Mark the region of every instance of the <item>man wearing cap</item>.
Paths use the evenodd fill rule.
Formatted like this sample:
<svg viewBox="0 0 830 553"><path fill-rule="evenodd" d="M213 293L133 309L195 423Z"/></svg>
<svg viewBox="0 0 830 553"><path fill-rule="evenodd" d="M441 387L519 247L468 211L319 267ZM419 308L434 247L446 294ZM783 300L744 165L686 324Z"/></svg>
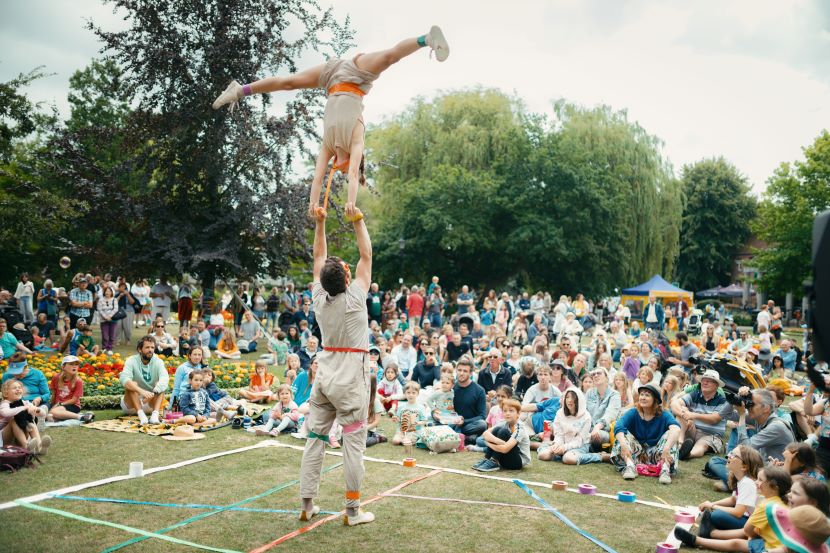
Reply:
<svg viewBox="0 0 830 553"><path fill-rule="evenodd" d="M503 366L501 352L496 348L490 348L485 354L482 359L487 363L478 374L477 382L483 388L489 399L495 396L497 388L502 385L512 386L512 375L509 369Z"/></svg>
<svg viewBox="0 0 830 553"><path fill-rule="evenodd" d="M77 282L77 287L71 290L69 296L69 302L70 306L68 314L70 318L70 328L74 329L79 319L89 319L91 315L93 306L93 294L88 288L88 281L86 277L80 277Z"/></svg>
<svg viewBox="0 0 830 553"><path fill-rule="evenodd" d="M26 357L22 352L17 352L10 357L8 367L2 377L2 384L11 379L19 381L24 387L24 395L22 399L29 402L38 407L43 406L43 412L45 417L45 412L51 398L51 395L45 375L38 369L30 367L27 362Z"/></svg>
<svg viewBox="0 0 830 553"><path fill-rule="evenodd" d="M723 438L726 428L726 421L735 411L723 395L718 393L718 388L724 386L717 371L708 368L701 377L699 386L691 392L672 400L671 409L681 426L679 460L702 457L708 452L718 454L723 452Z"/></svg>
<svg viewBox="0 0 830 553"><path fill-rule="evenodd" d="M137 415L142 425L160 423L159 413L161 409L169 383L169 377L163 362L155 355L156 343L152 336L148 335L139 339L137 345L137 353L127 358L120 374L119 380L125 391L121 399L121 407L125 414L132 415ZM150 412L150 419L146 416Z"/></svg>

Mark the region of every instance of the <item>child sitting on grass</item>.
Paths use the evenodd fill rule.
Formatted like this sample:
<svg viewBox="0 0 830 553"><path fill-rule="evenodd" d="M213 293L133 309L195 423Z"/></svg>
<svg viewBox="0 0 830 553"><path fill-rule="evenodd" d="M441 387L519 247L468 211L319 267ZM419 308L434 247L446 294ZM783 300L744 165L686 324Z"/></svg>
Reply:
<svg viewBox="0 0 830 553"><path fill-rule="evenodd" d="M12 378L2 384L2 401L0 401L0 430L3 444L15 444L25 448L35 454L45 455L52 442L51 437L45 435L41 437L33 418L38 414L39 408L28 401L22 399L25 393L24 386L17 380Z"/></svg>
<svg viewBox="0 0 830 553"><path fill-rule="evenodd" d="M239 390L239 395L249 401L256 403L267 403L276 398L270 387L274 384L274 376L268 372L266 362L260 359L255 362L255 374L251 376L249 386Z"/></svg>
<svg viewBox="0 0 830 553"><path fill-rule="evenodd" d="M398 367L394 362L390 362L388 366L383 371L383 377L378 386L377 393L384 410L387 414L394 415L397 409L399 400L404 399L403 388L398 378Z"/></svg>
<svg viewBox="0 0 830 553"><path fill-rule="evenodd" d="M589 453L590 448L591 416L588 412L585 398L581 391L574 387L565 392L562 403L553 423L554 440L549 447L539 447L538 456L540 461L559 460L566 464L573 465L579 464L580 456Z"/></svg>
<svg viewBox="0 0 830 553"><path fill-rule="evenodd" d="M445 373L440 377L440 389L433 392L428 399L427 404L431 413L433 421L442 424L455 424L458 415L455 411L454 406L454 393L453 389L454 383L454 379L449 375Z"/></svg>
<svg viewBox="0 0 830 553"><path fill-rule="evenodd" d="M286 364L284 372L284 383L292 387L297 376L302 370L300 358L296 353L291 353L286 355Z"/></svg>
<svg viewBox="0 0 830 553"><path fill-rule="evenodd" d="M208 395L211 412L211 417L221 421L222 417L229 419L236 415L244 415L246 403L244 399L235 399L228 394L228 392L218 387L215 381L215 373L210 369L202 369L204 381L204 388Z"/></svg>
<svg viewBox="0 0 830 553"><path fill-rule="evenodd" d="M93 355L93 356L98 354L100 349L98 345L97 346L92 335L92 328L88 325L84 325L80 335L77 340L77 351L76 356L81 357Z"/></svg>
<svg viewBox="0 0 830 553"><path fill-rule="evenodd" d="M297 404L293 400L293 393L290 386L286 384L279 385L277 393L278 402L271 410L266 424L261 427L257 427L255 433L260 436L264 435L277 436L283 432L291 432L296 430L300 414Z"/></svg>
<svg viewBox="0 0 830 553"><path fill-rule="evenodd" d="M546 421L552 426L560 407L560 397L553 397L553 398L534 404L526 404L521 406L521 412L533 414L525 420L526 430L535 438L530 447L535 450L549 444L542 442L544 435L544 425Z"/></svg>
<svg viewBox="0 0 830 553"><path fill-rule="evenodd" d="M198 426L205 424L214 423L215 419L210 418L211 414L210 409L209 396L203 386L204 382L204 376L202 370L194 370L188 375L189 381L189 388L182 391L179 401L183 415L177 422Z"/></svg>
<svg viewBox="0 0 830 553"><path fill-rule="evenodd" d="M377 393L377 378L375 374L370 374L370 389L369 406L367 418L367 430L366 447L370 447L379 443L384 443L388 440L384 435L380 434L377 429L381 419L381 414L383 411L383 407L380 402Z"/></svg>
<svg viewBox="0 0 830 553"><path fill-rule="evenodd" d="M81 413L81 405L80 401L84 394L83 382L78 375L78 370L80 366L80 359L74 356L67 356L62 359L61 371L53 376L50 382L49 387L52 392L52 401L47 419L51 421L70 420L79 420L83 423L93 422L95 413Z"/></svg>
<svg viewBox="0 0 830 553"><path fill-rule="evenodd" d="M519 417L522 407L518 400L508 399L503 404L504 421L492 429L486 430L483 435L486 443L485 458L471 468L481 472L489 472L501 470L519 470L530 464L530 441L525 427L519 421Z"/></svg>
<svg viewBox="0 0 830 553"><path fill-rule="evenodd" d="M493 429L505 420L503 410L505 402L513 397L513 392L511 387L507 385L500 385L496 390L496 403L490 407L486 420L489 429ZM475 445L466 446L466 451L481 452L485 451L487 445L483 434L476 439Z"/></svg>
<svg viewBox="0 0 830 553"><path fill-rule="evenodd" d="M392 420L399 426L392 440L393 445L401 445L406 435L415 433L417 427L422 425L429 421L429 414L426 407L417 403L417 399L420 391L420 387L419 383L412 381L408 381L404 388L404 393L406 401L400 404L396 413Z"/></svg>
<svg viewBox="0 0 830 553"><path fill-rule="evenodd" d="M699 537L680 527L675 527L674 532L675 536L687 547L700 547L717 551L759 553L782 546L780 541L770 526L766 516L766 508L768 504L784 506L783 498L789 493L792 481L786 470L781 467L767 467L758 471L757 484L758 492L764 497L757 504L742 528L731 530L712 530L710 538Z"/></svg>

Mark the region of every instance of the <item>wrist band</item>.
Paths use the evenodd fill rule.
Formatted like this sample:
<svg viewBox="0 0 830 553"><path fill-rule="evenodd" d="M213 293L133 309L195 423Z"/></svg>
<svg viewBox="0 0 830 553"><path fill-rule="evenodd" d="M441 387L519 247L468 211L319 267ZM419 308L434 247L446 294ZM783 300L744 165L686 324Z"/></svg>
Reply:
<svg viewBox="0 0 830 553"><path fill-rule="evenodd" d="M361 213L353 217L347 217L347 218L350 222L355 223L359 221L364 219L364 215Z"/></svg>

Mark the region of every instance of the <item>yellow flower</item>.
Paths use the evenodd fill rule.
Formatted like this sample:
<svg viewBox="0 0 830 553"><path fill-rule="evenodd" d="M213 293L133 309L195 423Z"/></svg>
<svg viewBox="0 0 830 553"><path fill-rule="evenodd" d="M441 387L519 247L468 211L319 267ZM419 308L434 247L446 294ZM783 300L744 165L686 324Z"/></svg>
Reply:
<svg viewBox="0 0 830 553"><path fill-rule="evenodd" d="M227 375L225 375L221 378L226 381L230 381L231 379L231 377Z"/></svg>
<svg viewBox="0 0 830 553"><path fill-rule="evenodd" d="M99 390L104 390L105 388L105 386L103 385L98 385L96 389Z"/></svg>
<svg viewBox="0 0 830 553"><path fill-rule="evenodd" d="M241 383L242 382L242 378L240 377L236 377L235 381L238 383Z"/></svg>

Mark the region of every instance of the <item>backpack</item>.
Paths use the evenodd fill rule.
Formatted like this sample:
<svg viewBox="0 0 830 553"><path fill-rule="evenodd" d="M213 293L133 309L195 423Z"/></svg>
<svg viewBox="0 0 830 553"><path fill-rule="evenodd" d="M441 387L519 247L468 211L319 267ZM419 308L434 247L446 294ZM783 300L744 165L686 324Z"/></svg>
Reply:
<svg viewBox="0 0 830 553"><path fill-rule="evenodd" d="M446 425L425 427L419 434L418 440L419 444L423 444L426 448L435 453L454 452L460 448L462 443L459 434Z"/></svg>
<svg viewBox="0 0 830 553"><path fill-rule="evenodd" d="M6 470L12 472L16 472L18 468L27 467L34 467L33 459L37 457L27 449L18 446L10 445L0 447L0 470Z"/></svg>

